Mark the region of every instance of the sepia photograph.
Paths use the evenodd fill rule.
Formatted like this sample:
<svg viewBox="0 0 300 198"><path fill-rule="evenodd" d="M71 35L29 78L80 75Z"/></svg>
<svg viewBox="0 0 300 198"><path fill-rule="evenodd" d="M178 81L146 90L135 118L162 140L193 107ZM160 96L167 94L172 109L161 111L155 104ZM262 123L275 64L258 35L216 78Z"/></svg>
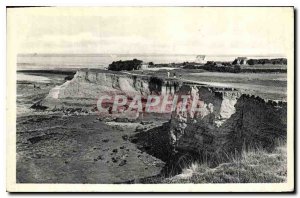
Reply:
<svg viewBox="0 0 300 198"><path fill-rule="evenodd" d="M294 7L190 7L10 7L6 9L7 21L7 191L12 192L234 192L294 192Z"/></svg>

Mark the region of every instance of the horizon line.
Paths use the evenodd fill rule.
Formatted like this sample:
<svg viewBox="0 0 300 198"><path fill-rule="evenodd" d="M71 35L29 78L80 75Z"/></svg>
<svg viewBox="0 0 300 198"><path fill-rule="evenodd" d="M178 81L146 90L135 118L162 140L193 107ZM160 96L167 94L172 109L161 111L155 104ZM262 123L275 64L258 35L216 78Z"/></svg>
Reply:
<svg viewBox="0 0 300 198"><path fill-rule="evenodd" d="M154 55L169 56L167 55L174 56L181 56L179 55L188 56L194 56L203 55L208 57L210 56L229 57L235 56L239 57L240 56L259 57L286 57L285 55L279 54L256 54L199 54L184 54L176 53L172 54L168 53L41 53L35 52L37 53L17 53L17 56L28 55L35 55L39 56L40 55L87 55L85 56L92 55L108 55L106 56L115 55L133 55L131 56L138 55L136 56L141 55L143 56L148 55Z"/></svg>

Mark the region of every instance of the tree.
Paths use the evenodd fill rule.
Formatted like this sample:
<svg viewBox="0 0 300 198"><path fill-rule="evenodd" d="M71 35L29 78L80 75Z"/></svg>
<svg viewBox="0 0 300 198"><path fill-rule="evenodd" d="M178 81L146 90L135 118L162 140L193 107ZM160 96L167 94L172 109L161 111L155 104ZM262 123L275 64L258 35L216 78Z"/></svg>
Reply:
<svg viewBox="0 0 300 198"><path fill-rule="evenodd" d="M108 66L108 70L117 71L125 70L128 71L135 70L139 70L141 67L143 61L136 59L132 59L134 60L119 61L113 62Z"/></svg>
<svg viewBox="0 0 300 198"><path fill-rule="evenodd" d="M232 65L237 65L238 63L238 59L235 59L232 63Z"/></svg>
<svg viewBox="0 0 300 198"><path fill-rule="evenodd" d="M248 65L252 65L256 64L256 61L254 59L251 59L247 60L247 62Z"/></svg>

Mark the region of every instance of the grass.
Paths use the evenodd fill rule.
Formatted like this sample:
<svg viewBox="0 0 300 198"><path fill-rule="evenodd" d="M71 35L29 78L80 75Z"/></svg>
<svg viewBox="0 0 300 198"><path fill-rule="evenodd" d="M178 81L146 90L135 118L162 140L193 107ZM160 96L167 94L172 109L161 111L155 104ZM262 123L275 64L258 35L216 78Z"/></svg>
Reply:
<svg viewBox="0 0 300 198"><path fill-rule="evenodd" d="M253 149L249 151L243 151L240 157L233 156L229 163L223 163L218 166L214 168L209 168L206 164L202 164L195 162L184 168L181 174L174 176L170 178L165 178L162 183L281 183L286 182L287 172L287 153L285 145L280 145L275 148L273 152L270 153L262 149Z"/></svg>
<svg viewBox="0 0 300 198"><path fill-rule="evenodd" d="M241 68L244 69L281 69L285 70L287 69L287 65L275 64L276 65L270 64L263 64L265 65L260 64L257 64L253 65L242 65Z"/></svg>

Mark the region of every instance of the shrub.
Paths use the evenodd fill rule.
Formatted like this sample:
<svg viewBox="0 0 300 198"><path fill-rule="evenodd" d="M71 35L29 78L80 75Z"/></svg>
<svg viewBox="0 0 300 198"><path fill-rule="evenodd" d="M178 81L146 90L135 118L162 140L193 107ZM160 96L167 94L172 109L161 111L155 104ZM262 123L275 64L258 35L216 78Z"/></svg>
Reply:
<svg viewBox="0 0 300 198"><path fill-rule="evenodd" d="M141 60L133 59L134 60L119 61L113 62L108 66L108 70L117 71L125 70L129 71L134 70L139 70L141 67L142 62Z"/></svg>
<svg viewBox="0 0 300 198"><path fill-rule="evenodd" d="M232 66L231 64L224 63L226 64L221 63L223 64L217 64L217 63L212 61L208 61L205 65L200 68L207 70L208 71L222 72L239 73L241 72L241 68L240 65L236 65Z"/></svg>
<svg viewBox="0 0 300 198"><path fill-rule="evenodd" d="M276 59L251 59L247 60L247 64L249 65L262 64L262 65L267 64L274 64L272 65L278 64L283 65L287 65L287 59L285 58L278 58Z"/></svg>
<svg viewBox="0 0 300 198"><path fill-rule="evenodd" d="M234 65L238 64L238 60L236 59L231 63Z"/></svg>
<svg viewBox="0 0 300 198"><path fill-rule="evenodd" d="M154 92L159 93L157 92L161 92L161 89L163 85L163 79L160 78L155 76L151 76L150 78L149 85L149 89L151 93Z"/></svg>
<svg viewBox="0 0 300 198"><path fill-rule="evenodd" d="M186 69L198 69L198 67L193 64L186 64L186 66L185 64L183 68Z"/></svg>
<svg viewBox="0 0 300 198"><path fill-rule="evenodd" d="M235 156L230 156L231 158L229 162L220 164L217 167L213 168L210 167L206 164L196 162L192 163L183 169L181 174L168 178L162 179L162 183L281 183L286 182L287 176L287 154L286 145L280 145L271 152L268 152L260 148L248 150L243 150L241 155Z"/></svg>

